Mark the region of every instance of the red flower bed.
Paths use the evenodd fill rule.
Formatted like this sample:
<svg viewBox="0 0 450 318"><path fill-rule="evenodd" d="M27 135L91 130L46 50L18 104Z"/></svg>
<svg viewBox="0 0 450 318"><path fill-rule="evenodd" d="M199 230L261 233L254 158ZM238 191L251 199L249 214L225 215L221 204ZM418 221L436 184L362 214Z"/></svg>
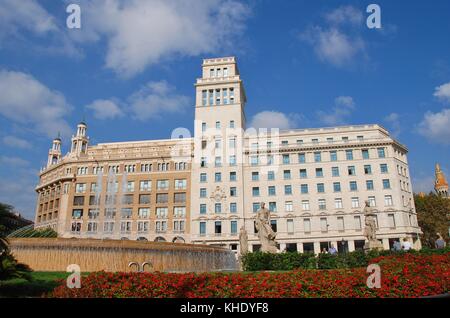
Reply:
<svg viewBox="0 0 450 318"><path fill-rule="evenodd" d="M381 268L381 288L367 288L366 283L368 275L365 268L361 268L333 270L298 270L287 272L229 273L204 273L200 274L190 273L183 274L167 273L117 273L95 272L82 280L80 289L67 289L65 282L54 290L50 297L183 297L191 298L212 297L254 298L265 297L416 297L440 294L449 292L450 280L450 253L442 255L417 255L409 254L398 256L379 257L372 260L372 264L377 263Z"/></svg>

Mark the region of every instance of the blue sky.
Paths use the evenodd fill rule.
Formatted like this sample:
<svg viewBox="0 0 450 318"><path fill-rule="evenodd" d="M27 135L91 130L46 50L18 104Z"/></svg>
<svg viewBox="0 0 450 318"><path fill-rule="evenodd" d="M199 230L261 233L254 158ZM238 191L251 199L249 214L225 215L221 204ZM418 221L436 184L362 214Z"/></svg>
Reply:
<svg viewBox="0 0 450 318"><path fill-rule="evenodd" d="M1 0L0 9L0 201L12 204L27 217L33 218L35 201L34 186L38 183L38 168L45 165L52 138L60 131L62 135L64 152L68 149L71 134L79 121L86 118L91 143L164 138L168 138L175 127L193 128L194 81L200 76L201 58L233 55L237 57L248 99L246 110L248 123L256 126L275 125L281 128L297 128L372 123L378 123L389 129L399 141L409 147L409 163L415 191L432 191L435 162L440 162L445 174L450 175L450 2L445 0L425 1L289 1L257 0L242 2L237 0L99 1ZM66 8L71 2L81 6L81 29L68 29L66 25ZM366 8L372 2L381 7L381 29L368 29Z"/></svg>

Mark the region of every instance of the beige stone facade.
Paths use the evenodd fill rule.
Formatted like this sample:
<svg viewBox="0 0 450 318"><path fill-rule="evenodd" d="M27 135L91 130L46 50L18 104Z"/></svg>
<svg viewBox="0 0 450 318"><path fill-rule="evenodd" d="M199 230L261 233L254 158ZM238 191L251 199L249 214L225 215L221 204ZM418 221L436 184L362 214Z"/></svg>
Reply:
<svg viewBox="0 0 450 318"><path fill-rule="evenodd" d="M246 97L243 83L234 57L203 60L202 75L195 83L196 96L194 138L100 144L91 146L86 134L86 125L81 122L72 141L71 153L61 157L60 140L56 139L49 153L48 167L41 173L37 190L39 194L36 217L36 226L54 226L62 237L86 237L120 239L174 240L223 246L238 251L238 230L243 224L249 234L249 250L258 250L259 244L254 229L254 220L260 202L265 202L271 216L280 250L312 251L316 253L333 245L338 249L349 251L364 247L364 201L369 200L377 215L377 236L387 250L395 239L408 238L420 249L419 233L407 160L407 148L391 137L387 130L376 124L282 131L274 130L264 131L246 127L245 109ZM141 187L142 181L150 181L152 188ZM93 217L98 209L98 217ZM95 186L102 183L101 189Z"/></svg>

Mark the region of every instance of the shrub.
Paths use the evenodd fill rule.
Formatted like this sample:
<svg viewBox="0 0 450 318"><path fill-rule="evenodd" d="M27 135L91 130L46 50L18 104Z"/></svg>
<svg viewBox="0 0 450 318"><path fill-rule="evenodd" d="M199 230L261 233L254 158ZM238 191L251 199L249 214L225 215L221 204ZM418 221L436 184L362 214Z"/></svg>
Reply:
<svg viewBox="0 0 450 318"><path fill-rule="evenodd" d="M433 255L435 254L442 255L450 252L450 247L438 250L434 249L411 250L407 252L401 251L379 250L373 250L366 252L360 250L351 252L332 255L325 253L316 255L309 253L286 252L280 253L265 253L261 252L247 253L242 259L243 269L247 271L278 270L309 269L317 268L320 269L337 269L363 267L368 265L370 260L382 256L387 256L407 254L420 255Z"/></svg>

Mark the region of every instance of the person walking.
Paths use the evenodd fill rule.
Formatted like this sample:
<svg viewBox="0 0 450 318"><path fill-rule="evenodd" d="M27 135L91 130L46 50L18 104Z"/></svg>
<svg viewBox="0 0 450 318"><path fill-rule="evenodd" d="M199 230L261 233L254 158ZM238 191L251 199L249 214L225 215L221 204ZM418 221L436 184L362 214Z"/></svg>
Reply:
<svg viewBox="0 0 450 318"><path fill-rule="evenodd" d="M411 241L410 243L408 239L409 238L404 237L406 238L403 239L402 250L407 251L409 251L412 247Z"/></svg>
<svg viewBox="0 0 450 318"><path fill-rule="evenodd" d="M328 253L329 251L329 254L333 255L337 254L337 251L333 244L332 243L331 248L330 246Z"/></svg>
<svg viewBox="0 0 450 318"><path fill-rule="evenodd" d="M441 234L439 233L437 233L438 238L436 239L435 244L435 248L438 249L442 249L446 247L446 243Z"/></svg>

